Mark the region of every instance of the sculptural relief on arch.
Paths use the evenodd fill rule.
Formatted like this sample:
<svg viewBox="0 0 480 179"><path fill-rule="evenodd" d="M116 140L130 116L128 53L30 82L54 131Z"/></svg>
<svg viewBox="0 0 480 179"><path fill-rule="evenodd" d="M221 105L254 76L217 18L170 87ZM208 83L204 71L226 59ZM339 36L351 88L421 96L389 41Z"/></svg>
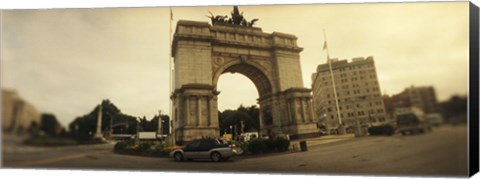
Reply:
<svg viewBox="0 0 480 179"><path fill-rule="evenodd" d="M301 71L299 54L303 49L297 45L297 38L293 35L275 32L271 33L264 33L261 28L253 27L253 22L241 24L227 23L230 21L215 22L212 13L212 26L207 22L181 20L177 23L172 46L172 55L174 59L174 91L171 97L173 101L173 134L177 144L181 144L203 136L212 136L219 137L219 129L217 99L219 93L216 89L218 78L225 73L239 73L249 78L256 86L259 96L258 102L260 111L260 135L279 136L289 133L291 139L318 136L317 122L313 111L311 90L304 87Z"/></svg>

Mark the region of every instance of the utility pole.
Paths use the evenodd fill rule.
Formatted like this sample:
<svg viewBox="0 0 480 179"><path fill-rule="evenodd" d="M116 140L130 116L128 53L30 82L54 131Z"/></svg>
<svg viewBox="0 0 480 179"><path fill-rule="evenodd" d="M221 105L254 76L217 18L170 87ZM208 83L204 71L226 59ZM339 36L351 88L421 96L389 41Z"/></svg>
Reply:
<svg viewBox="0 0 480 179"><path fill-rule="evenodd" d="M162 117L161 113L162 115L162 111L160 109L159 111L159 115L157 123L158 123L157 126L157 136L159 135L163 135Z"/></svg>
<svg viewBox="0 0 480 179"><path fill-rule="evenodd" d="M110 140L111 139L113 134L113 118L111 114L110 113L106 113L110 116L110 120L109 135Z"/></svg>

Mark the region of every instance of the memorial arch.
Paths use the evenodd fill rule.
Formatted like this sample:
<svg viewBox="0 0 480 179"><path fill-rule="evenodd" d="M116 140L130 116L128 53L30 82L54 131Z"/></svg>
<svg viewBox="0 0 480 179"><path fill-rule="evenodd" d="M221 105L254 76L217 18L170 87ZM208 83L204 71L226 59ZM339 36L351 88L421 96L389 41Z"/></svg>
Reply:
<svg viewBox="0 0 480 179"><path fill-rule="evenodd" d="M175 90L172 94L171 98L173 102L173 134L177 143L187 142L203 136L219 136L219 129L217 99L219 93L216 88L219 77L225 73L239 73L249 78L255 85L259 95L258 101L260 112L260 135L281 135L288 133L293 139L298 138L317 136L319 132L316 125L317 121L314 115L312 103L311 90L304 87L300 67L300 53L303 49L297 45L297 38L293 35L275 32L271 33L263 33L262 28L223 23L212 23L193 21L180 20L177 24L172 45L172 56L174 60L174 86Z"/></svg>

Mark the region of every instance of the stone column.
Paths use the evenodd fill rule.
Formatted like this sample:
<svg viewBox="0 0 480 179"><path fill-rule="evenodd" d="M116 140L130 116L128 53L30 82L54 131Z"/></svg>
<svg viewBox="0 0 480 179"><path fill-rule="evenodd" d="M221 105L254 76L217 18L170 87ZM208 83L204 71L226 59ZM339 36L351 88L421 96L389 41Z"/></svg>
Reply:
<svg viewBox="0 0 480 179"><path fill-rule="evenodd" d="M310 122L315 122L315 116L313 108L313 103L311 98L307 100L309 101L308 102L310 110Z"/></svg>
<svg viewBox="0 0 480 179"><path fill-rule="evenodd" d="M291 107L291 100L287 100L288 117L288 124L293 124L292 112Z"/></svg>
<svg viewBox="0 0 480 179"><path fill-rule="evenodd" d="M211 126L212 125L211 122L212 119L211 110L212 112L211 107L211 96L207 96L206 99L206 105L208 110L207 111L207 120L205 125L207 126Z"/></svg>
<svg viewBox="0 0 480 179"><path fill-rule="evenodd" d="M190 109L190 96L186 96L186 103L185 110L186 108L185 117L185 121L184 119L185 126L190 126L191 124Z"/></svg>
<svg viewBox="0 0 480 179"><path fill-rule="evenodd" d="M201 102L202 96L197 96L197 119L196 126L202 126L202 121L201 110L202 112L201 106Z"/></svg>
<svg viewBox="0 0 480 179"><path fill-rule="evenodd" d="M306 121L306 117L307 117L305 112L306 112L305 106L305 102L304 98L301 98L299 99L301 103L301 108L302 114L301 112L302 118L302 122L305 123Z"/></svg>

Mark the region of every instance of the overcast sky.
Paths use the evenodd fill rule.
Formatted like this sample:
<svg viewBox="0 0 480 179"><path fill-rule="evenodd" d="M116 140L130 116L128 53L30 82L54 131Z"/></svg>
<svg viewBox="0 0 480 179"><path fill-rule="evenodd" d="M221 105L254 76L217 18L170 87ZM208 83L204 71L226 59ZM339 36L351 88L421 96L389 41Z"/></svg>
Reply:
<svg viewBox="0 0 480 179"><path fill-rule="evenodd" d="M1 17L1 87L17 90L21 96L42 112L54 113L63 125L67 125L76 117L88 113L103 99L109 99L121 109L123 113L150 118L160 110L168 113L169 89L169 8L111 8L39 10L3 10ZM399 3L353 4L286 5L276 6L239 6L247 19L260 18L256 26L269 34L274 31L293 34L298 37L298 45L305 49L300 53L303 80L305 87L310 88L311 82L310 77L318 64L326 62L326 53L321 50L324 40L322 29L326 29L329 48L331 57L342 59L373 56L375 60L381 91L390 94L395 94L412 85L419 86L435 86L439 100L445 100L454 94L466 95L468 82L468 2L445 2L441 3ZM258 97L255 87L249 79L239 74L225 74L219 79L218 88L221 92L219 99L219 110L237 108L240 104L253 105ZM217 6L213 7L173 7L174 17L173 28L179 19L202 21L209 22L208 10L217 15L227 15L232 11L232 6Z"/></svg>

